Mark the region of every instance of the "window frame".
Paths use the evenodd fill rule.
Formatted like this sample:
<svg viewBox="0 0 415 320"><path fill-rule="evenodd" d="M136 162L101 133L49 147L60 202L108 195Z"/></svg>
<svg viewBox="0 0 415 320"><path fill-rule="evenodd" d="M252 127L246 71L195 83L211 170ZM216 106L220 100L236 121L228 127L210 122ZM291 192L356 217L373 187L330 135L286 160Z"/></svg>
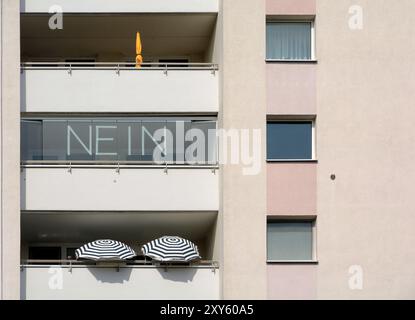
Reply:
<svg viewBox="0 0 415 320"><path fill-rule="evenodd" d="M311 122L312 127L311 132L311 159L276 159L268 158L268 151L267 142L266 145L266 162L272 163L273 162L317 162L316 139L316 119L302 119L295 118L291 119L267 119L266 124L267 125L270 123L293 122ZM268 130L266 133L266 143L268 140Z"/></svg>
<svg viewBox="0 0 415 320"><path fill-rule="evenodd" d="M60 248L61 256L61 257L58 261L68 260L66 254L67 249L70 248L78 248L85 244L85 241L84 243L80 242L73 243L51 242L43 243L39 242L27 243L25 258L22 259L25 260L39 260L40 263L43 260L50 260L48 259L29 259L29 252L30 248L34 248L53 247ZM76 260L76 258L72 256L72 260Z"/></svg>
<svg viewBox="0 0 415 320"><path fill-rule="evenodd" d="M301 62L306 63L308 62L313 63L317 62L316 53L316 39L315 20L314 18L304 19L282 19L270 18L266 20L266 25L274 23L310 23L311 26L310 35L311 46L310 59L273 59L266 56L265 59L266 62L282 62L287 63L291 62L296 63ZM268 44L265 40L265 53L267 52L267 48Z"/></svg>
<svg viewBox="0 0 415 320"><path fill-rule="evenodd" d="M62 259L62 254L63 252L61 246L53 243L43 243L45 244L40 243L30 244L30 242L27 246L26 250L26 259L30 261L37 261L35 262L31 262L31 264L40 265L51 264L47 261L53 260L54 261L61 261ZM60 254L60 259L39 259L31 258L30 255L30 249L32 248L59 248Z"/></svg>
<svg viewBox="0 0 415 320"><path fill-rule="evenodd" d="M266 220L266 233L265 238L266 236L266 263L269 264L318 264L317 245L317 216L295 216L291 217L281 216L268 216ZM269 259L268 254L268 223L295 223L297 222L299 223L304 222L311 222L312 242L312 249L311 255L313 257L309 260L287 260Z"/></svg>

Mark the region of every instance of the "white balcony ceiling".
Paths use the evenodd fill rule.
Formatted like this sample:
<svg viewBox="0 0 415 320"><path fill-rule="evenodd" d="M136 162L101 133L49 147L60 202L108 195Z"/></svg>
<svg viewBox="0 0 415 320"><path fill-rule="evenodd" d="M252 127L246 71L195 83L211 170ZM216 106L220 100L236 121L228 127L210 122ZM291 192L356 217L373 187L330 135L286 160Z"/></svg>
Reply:
<svg viewBox="0 0 415 320"><path fill-rule="evenodd" d="M216 13L193 13L189 14L100 14L65 14L63 18L63 30L51 30L48 25L50 15L40 14L21 15L22 55L24 59L64 57L68 58L83 57L97 57L98 54L112 56L122 55L131 58L135 58L135 36L137 31L141 32L143 47L143 55L145 59L153 56L164 57L204 55L209 48L216 20Z"/></svg>
<svg viewBox="0 0 415 320"><path fill-rule="evenodd" d="M216 221L217 212L208 212L203 212L22 212L22 241L30 243L49 242L81 243L104 238L111 238L120 241L142 243L164 235L178 235L194 241L204 240L210 236Z"/></svg>

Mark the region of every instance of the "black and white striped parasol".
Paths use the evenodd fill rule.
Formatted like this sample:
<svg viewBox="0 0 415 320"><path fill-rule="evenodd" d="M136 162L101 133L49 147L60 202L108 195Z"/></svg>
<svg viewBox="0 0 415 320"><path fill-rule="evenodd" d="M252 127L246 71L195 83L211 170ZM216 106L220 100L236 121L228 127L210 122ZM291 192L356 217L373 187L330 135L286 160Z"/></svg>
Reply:
<svg viewBox="0 0 415 320"><path fill-rule="evenodd" d="M135 251L127 245L121 242L113 240L107 239L102 240L97 240L86 244L76 250L75 253L77 259L86 259L99 261L104 260L124 260L135 257L136 255Z"/></svg>
<svg viewBox="0 0 415 320"><path fill-rule="evenodd" d="M177 236L164 236L154 240L146 244L142 247L142 251L144 255L149 257L155 260L163 262L189 262L193 260L201 258L199 254L198 249L196 245L190 241Z"/></svg>

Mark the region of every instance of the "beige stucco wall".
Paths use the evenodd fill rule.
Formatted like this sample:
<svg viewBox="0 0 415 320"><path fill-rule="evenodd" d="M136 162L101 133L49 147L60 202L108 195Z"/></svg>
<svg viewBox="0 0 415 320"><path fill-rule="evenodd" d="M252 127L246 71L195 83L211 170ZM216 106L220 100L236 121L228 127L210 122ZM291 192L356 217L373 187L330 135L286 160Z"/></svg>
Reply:
<svg viewBox="0 0 415 320"><path fill-rule="evenodd" d="M256 175L242 175L242 165L234 165L230 164L222 166L222 195L224 260L223 269L223 298L228 299L257 299L266 297L266 268L265 235L266 225L265 221L266 197L265 138L266 107L265 86L266 81L265 66L265 35L265 17L265 1L253 1L225 0L222 2L223 26L223 62L222 66L223 84L223 103L220 115L220 122L225 129L233 128L238 129L244 128L248 129L257 128L262 130L263 161L260 173Z"/></svg>
<svg viewBox="0 0 415 320"><path fill-rule="evenodd" d="M316 0L266 0L266 13L269 15L314 15L316 8Z"/></svg>
<svg viewBox="0 0 415 320"><path fill-rule="evenodd" d="M317 75L317 97L318 199L318 298L380 298L415 299L415 234L414 230L415 220L414 184L415 132L413 121L415 114L414 102L415 64L415 26L413 16L415 5L413 0L392 1L388 0L357 0L318 0L316 25L318 70ZM348 25L350 5L362 5L364 22L362 30L351 30ZM360 265L363 271L363 290L350 290L348 283L350 276L348 272L351 265ZM336 180L329 179L332 173L336 174Z"/></svg>
<svg viewBox="0 0 415 320"><path fill-rule="evenodd" d="M218 92L219 111L218 114L218 127L222 127L222 119L221 112L223 103L222 94L223 74L221 68L222 68L223 54L223 14L221 8L218 12L215 28L211 38L211 42L205 60L219 65L219 70L217 73L219 87ZM223 298L223 264L224 260L223 249L223 207L222 180L222 174L223 170L219 170L218 173L219 177L218 186L219 211L218 212L216 224L212 232L213 241L211 241L212 245L212 259L219 262L219 282L220 298ZM220 8L222 5L220 2Z"/></svg>
<svg viewBox="0 0 415 320"><path fill-rule="evenodd" d="M13 0L1 0L0 6L1 40L0 38L1 53L0 60L1 84L0 144L1 153L0 160L0 176L1 180L0 191L0 215L0 298L5 299L19 299L19 285L20 271L19 267L20 253L20 232L19 185L20 131L19 80L20 47L19 20L19 1Z"/></svg>

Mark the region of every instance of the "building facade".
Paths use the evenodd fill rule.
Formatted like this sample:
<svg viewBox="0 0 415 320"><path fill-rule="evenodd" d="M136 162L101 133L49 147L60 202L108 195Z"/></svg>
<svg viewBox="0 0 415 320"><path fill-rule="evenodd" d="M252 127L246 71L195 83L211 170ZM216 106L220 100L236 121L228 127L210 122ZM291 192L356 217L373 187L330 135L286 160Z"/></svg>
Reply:
<svg viewBox="0 0 415 320"><path fill-rule="evenodd" d="M415 40L411 13L415 6L414 1L358 0L105 0L1 0L0 25L1 112L0 116L1 212L0 281L2 299L393 299L415 298L414 212L411 183L415 174L411 162L415 138L412 122ZM143 244L162 235L178 235L196 243L203 260L187 265L162 266L141 258L118 265L87 263L74 260L74 249L96 239L119 239L139 252ZM141 33L143 62L136 66L136 31Z"/></svg>

